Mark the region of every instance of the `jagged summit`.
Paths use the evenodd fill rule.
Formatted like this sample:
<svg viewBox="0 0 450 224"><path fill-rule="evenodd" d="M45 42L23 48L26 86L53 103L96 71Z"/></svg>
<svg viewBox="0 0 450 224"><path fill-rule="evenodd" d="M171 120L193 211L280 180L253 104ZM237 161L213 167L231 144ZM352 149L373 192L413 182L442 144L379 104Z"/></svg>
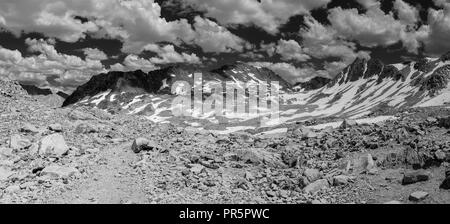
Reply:
<svg viewBox="0 0 450 224"><path fill-rule="evenodd" d="M296 85L305 91L319 89L325 86L330 87L360 80L376 80L377 83L381 83L386 79L391 79L395 81L399 80L406 81L406 79L411 70L416 70L411 78L415 80L411 84L415 86L422 85L421 89L426 90L432 90L429 88L439 87L442 89L446 84L446 69L442 68L442 64L450 60L450 51L437 60L433 60L429 58L422 58L417 61L400 63L401 64L386 65L378 59L373 58L368 60L363 58L358 58L335 77L331 79L324 77L316 77L306 82L300 83ZM438 82L438 84L429 84L430 82L434 83ZM428 73L431 77L425 77Z"/></svg>

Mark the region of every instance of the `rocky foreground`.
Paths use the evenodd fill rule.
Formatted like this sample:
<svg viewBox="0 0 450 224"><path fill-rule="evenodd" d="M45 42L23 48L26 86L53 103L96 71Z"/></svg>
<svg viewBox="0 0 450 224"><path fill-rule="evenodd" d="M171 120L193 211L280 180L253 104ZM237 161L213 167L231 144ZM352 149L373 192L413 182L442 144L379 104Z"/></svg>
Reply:
<svg viewBox="0 0 450 224"><path fill-rule="evenodd" d="M12 94L3 90L0 99L0 203L450 203L450 112L448 108L412 109L396 112L396 120L375 124L360 124L348 119L340 127L312 130L304 123L288 125L288 133L255 135L247 132L218 135L186 127L171 125L157 125L139 116L110 115L101 110L90 108L52 108L20 92Z"/></svg>

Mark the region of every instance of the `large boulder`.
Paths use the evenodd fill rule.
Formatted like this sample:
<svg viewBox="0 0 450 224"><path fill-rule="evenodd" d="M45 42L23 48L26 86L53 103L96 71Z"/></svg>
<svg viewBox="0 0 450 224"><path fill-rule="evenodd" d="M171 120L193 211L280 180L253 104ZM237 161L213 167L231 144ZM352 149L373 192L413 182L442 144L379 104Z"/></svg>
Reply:
<svg viewBox="0 0 450 224"><path fill-rule="evenodd" d="M131 148L133 152L138 153L142 151L149 151L154 150L158 148L157 144L153 141L141 137L134 140Z"/></svg>
<svg viewBox="0 0 450 224"><path fill-rule="evenodd" d="M60 157L66 154L69 150L69 148L66 143L63 136L59 133L55 133L44 137L39 143L38 152L41 155L45 155L57 157Z"/></svg>
<svg viewBox="0 0 450 224"><path fill-rule="evenodd" d="M423 170L416 170L418 171L409 172L405 173L403 178L402 180L402 184L405 185L413 184L419 182L428 181L430 178L430 173Z"/></svg>

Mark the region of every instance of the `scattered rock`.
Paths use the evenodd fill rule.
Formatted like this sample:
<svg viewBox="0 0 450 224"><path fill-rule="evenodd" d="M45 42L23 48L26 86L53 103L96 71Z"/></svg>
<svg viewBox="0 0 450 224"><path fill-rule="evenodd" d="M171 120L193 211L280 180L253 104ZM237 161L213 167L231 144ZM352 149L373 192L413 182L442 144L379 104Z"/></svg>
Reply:
<svg viewBox="0 0 450 224"><path fill-rule="evenodd" d="M17 134L10 136L10 142L9 147L12 149L18 150L23 149L29 148L32 144L31 141L26 138L23 137Z"/></svg>
<svg viewBox="0 0 450 224"><path fill-rule="evenodd" d="M409 200L414 202L418 202L424 200L427 196L428 198L429 193L421 191L417 191L413 193L409 196Z"/></svg>
<svg viewBox="0 0 450 224"><path fill-rule="evenodd" d="M419 170L417 171L409 172L404 174L402 181L402 185L414 184L415 183L419 182L428 181L430 178L430 173L423 170Z"/></svg>
<svg viewBox="0 0 450 224"><path fill-rule="evenodd" d="M96 118L92 115L78 110L74 110L70 112L68 116L69 116L70 119L75 120L93 120Z"/></svg>
<svg viewBox="0 0 450 224"><path fill-rule="evenodd" d="M131 148L133 152L138 153L142 151L149 151L154 150L158 148L156 143L150 140L141 137L134 140Z"/></svg>
<svg viewBox="0 0 450 224"><path fill-rule="evenodd" d="M66 154L69 150L69 148L66 143L63 136L59 133L55 133L44 137L40 142L39 145L38 153L41 155L45 155L49 156L60 157Z"/></svg>
<svg viewBox="0 0 450 224"><path fill-rule="evenodd" d="M68 178L78 173L78 171L76 168L63 166L55 165L51 165L46 167L41 171L41 175L48 175L55 178Z"/></svg>
<svg viewBox="0 0 450 224"><path fill-rule="evenodd" d="M237 154L240 161L242 161L246 163L255 164L253 165L265 164L272 167L285 167L284 163L282 162L281 155L267 151L263 149L254 149L250 148L252 149L239 150Z"/></svg>
<svg viewBox="0 0 450 224"><path fill-rule="evenodd" d="M327 180L323 179L319 179L321 180L316 180L315 182L311 183L308 185L303 189L306 193L310 193L312 194L316 193L321 190L324 189L329 188L329 184Z"/></svg>

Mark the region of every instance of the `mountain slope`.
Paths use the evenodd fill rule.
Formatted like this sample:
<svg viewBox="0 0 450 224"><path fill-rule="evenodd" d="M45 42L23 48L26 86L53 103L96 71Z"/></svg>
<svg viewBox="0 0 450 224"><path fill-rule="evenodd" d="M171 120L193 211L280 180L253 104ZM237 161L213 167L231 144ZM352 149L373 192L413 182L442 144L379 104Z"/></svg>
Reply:
<svg viewBox="0 0 450 224"><path fill-rule="evenodd" d="M308 105L316 108L311 112L297 111L293 117L325 117L329 116L346 117L359 117L367 115L381 107L388 107L398 109L413 107L436 106L441 106L450 102L450 89L449 85L450 71L450 62L444 57L440 58L425 58L417 62L408 62L399 64L385 65L377 60L370 60L358 59L333 79L322 79L320 85L316 85L316 88L311 88L316 81L314 80L299 85L300 89L297 93L286 97L296 105Z"/></svg>
<svg viewBox="0 0 450 224"><path fill-rule="evenodd" d="M224 66L216 70L210 71L202 71L205 91L211 82L244 81L261 81L266 80L279 81L282 90L280 94L280 119L275 122L262 122L262 114L228 114L217 117L207 115L183 117L174 117L172 113L172 104L174 96L170 94L170 86L177 81L186 81L193 85L193 74L197 70L175 66L147 73L141 71L129 72L112 72L95 76L87 83L79 88L64 102L64 106L87 106L99 108L114 113L143 115L152 122L177 123L204 129L218 130L226 132L270 126L277 127L292 123L315 119L328 118L363 118L380 111L396 111L413 107L443 106L450 102L450 89L449 85L450 67L449 55L438 58L425 58L416 62L407 62L398 64L386 65L376 59L357 59L333 79L317 77L305 83L301 83L292 90L291 86L270 70L240 63L233 65ZM250 99L248 93L243 100L247 103Z"/></svg>
<svg viewBox="0 0 450 224"><path fill-rule="evenodd" d="M241 63L237 63L232 65L227 65L212 71L203 71L182 66L173 66L147 73L139 70L130 72L110 72L106 74L102 74L92 77L90 81L76 89L65 101L63 107L74 104L79 105L87 105L109 110L110 112L129 111L130 107L130 103L134 104L133 100L141 101L140 98L152 97L156 95L171 95L171 85L178 81L187 81L193 88L194 84L193 74L198 72L202 73L203 84L205 89L208 89L209 83L216 82L222 83L229 82L246 82L253 81L257 82L267 80L278 81L282 89L289 90L291 86L285 81L269 69L256 67Z"/></svg>

